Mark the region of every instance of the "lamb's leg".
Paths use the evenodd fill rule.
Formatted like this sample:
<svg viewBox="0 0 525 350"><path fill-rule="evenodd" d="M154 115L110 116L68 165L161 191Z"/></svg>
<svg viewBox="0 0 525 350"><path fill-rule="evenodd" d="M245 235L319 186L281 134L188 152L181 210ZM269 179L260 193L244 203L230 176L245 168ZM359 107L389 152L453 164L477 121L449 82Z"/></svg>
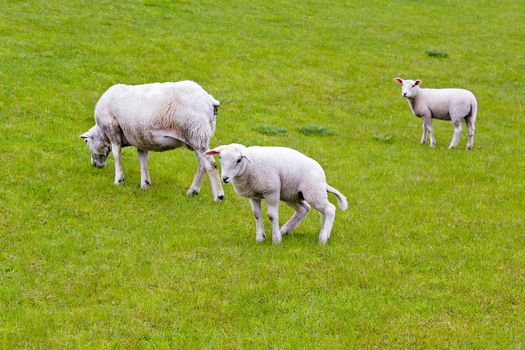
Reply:
<svg viewBox="0 0 525 350"><path fill-rule="evenodd" d="M321 230L320 229L319 242L321 244L326 244L330 236L331 231L335 217L336 207L328 201L328 197L324 183L322 188L314 185L309 187L309 189L303 192L304 199L317 210L323 215L323 224Z"/></svg>
<svg viewBox="0 0 525 350"><path fill-rule="evenodd" d="M271 223L272 229L272 240L274 244L280 244L282 237L281 232L279 228L279 202L280 204L279 194L271 195L264 198L267 200L267 211L269 219Z"/></svg>
<svg viewBox="0 0 525 350"><path fill-rule="evenodd" d="M114 183L118 185L124 181L124 176L121 157L121 148L120 144L111 142L111 145L114 158L115 166L115 179Z"/></svg>
<svg viewBox="0 0 525 350"><path fill-rule="evenodd" d="M256 242L260 242L264 241L265 236L263 220L262 219L262 215L261 200L259 199L254 199L250 198L250 201L252 209L256 222Z"/></svg>
<svg viewBox="0 0 525 350"><path fill-rule="evenodd" d="M203 154L199 155L203 157L203 159L205 166L206 171L210 180L211 186L212 191L214 196L214 200L217 201L224 199L224 192L222 186L217 168L217 165L213 157L214 156L207 156Z"/></svg>
<svg viewBox="0 0 525 350"><path fill-rule="evenodd" d="M432 124L432 120L431 116L424 116L422 117L423 121L424 125L425 125L428 132L430 136L430 146L431 148L435 148L436 144L436 138L435 140Z"/></svg>
<svg viewBox="0 0 525 350"><path fill-rule="evenodd" d="M422 135L421 139L420 144L425 144L427 139L427 128L425 124L425 122L423 119L422 124Z"/></svg>
<svg viewBox="0 0 525 350"><path fill-rule="evenodd" d="M205 172L206 172L205 165L206 160L204 158L205 156L196 152L195 152L198 159L198 167L196 172L192 183L187 193L188 196L192 196L196 195L200 192L204 178Z"/></svg>
<svg viewBox="0 0 525 350"><path fill-rule="evenodd" d="M467 149L469 149L469 150L473 148L474 138L475 128L474 121L472 117L466 117L465 120L468 131L468 136Z"/></svg>
<svg viewBox="0 0 525 350"><path fill-rule="evenodd" d="M151 184L148 169L148 158L149 152L146 150L140 150L139 148L138 153L138 157L140 165L141 175L141 189L145 190L149 188Z"/></svg>
<svg viewBox="0 0 525 350"><path fill-rule="evenodd" d="M461 133L462 130L461 119L457 120L454 120L453 123L454 129L454 133L451 142L449 146L449 149L453 149L457 146Z"/></svg>
<svg viewBox="0 0 525 350"><path fill-rule="evenodd" d="M334 222L336 209L334 205L328 202L324 207L318 209L323 215L323 225L320 233L319 240L320 244L326 244L330 236L331 230Z"/></svg>
<svg viewBox="0 0 525 350"><path fill-rule="evenodd" d="M282 226L281 231L281 235L286 235L298 226L303 220L307 215L310 210L310 207L306 201L302 201L298 203L294 203L286 202L286 204L293 208L295 212L289 220Z"/></svg>

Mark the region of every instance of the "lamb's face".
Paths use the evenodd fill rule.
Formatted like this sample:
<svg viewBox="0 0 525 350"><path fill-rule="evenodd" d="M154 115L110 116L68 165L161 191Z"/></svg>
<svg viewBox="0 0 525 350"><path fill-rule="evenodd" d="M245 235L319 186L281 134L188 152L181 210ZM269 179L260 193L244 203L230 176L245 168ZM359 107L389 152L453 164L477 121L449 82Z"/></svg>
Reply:
<svg viewBox="0 0 525 350"><path fill-rule="evenodd" d="M105 139L99 127L95 126L81 136L81 138L85 140L86 143L90 149L91 157L91 164L97 168L101 168L105 166L108 156L111 151L111 146L109 142Z"/></svg>
<svg viewBox="0 0 525 350"><path fill-rule="evenodd" d="M234 179L237 176L241 174L245 171L247 165L248 159L247 157L243 155L240 151L232 149L233 150L227 150L221 151L219 156L221 165L222 178L224 183L228 183Z"/></svg>
<svg viewBox="0 0 525 350"><path fill-rule="evenodd" d="M402 96L406 98L414 98L417 94L419 90L419 87L422 81L420 80L406 80L399 78L395 78L394 80L400 84L402 85Z"/></svg>

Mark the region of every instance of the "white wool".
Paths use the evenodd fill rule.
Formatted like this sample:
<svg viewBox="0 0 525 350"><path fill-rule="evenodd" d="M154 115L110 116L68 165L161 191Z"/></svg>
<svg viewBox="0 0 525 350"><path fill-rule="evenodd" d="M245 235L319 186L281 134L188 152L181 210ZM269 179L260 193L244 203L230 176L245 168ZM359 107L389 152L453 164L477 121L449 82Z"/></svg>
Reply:
<svg viewBox="0 0 525 350"><path fill-rule="evenodd" d="M282 147L247 147L237 144L233 144L217 147L206 154L220 154L223 182L232 182L235 190L239 195L249 198L252 205L253 212L256 219L256 240L261 242L264 238L264 228L261 215L261 200L266 199L268 206L268 215L272 224L272 234L273 242L277 244L281 242L281 237L294 229L304 218L310 209L310 205L323 214L324 221L319 238L320 243L324 244L328 240L335 216L335 206L328 201L328 192L333 193L337 196L340 208L346 211L347 205L346 198L338 191L326 183L326 176L318 162L293 149ZM283 201L294 209L295 213L289 221L279 230L278 215L279 201Z"/></svg>
<svg viewBox="0 0 525 350"><path fill-rule="evenodd" d="M423 132L421 140L422 144L426 143L427 132L430 133L430 146L434 148L436 143L432 127L432 119L451 120L454 127L454 133L449 148L451 149L456 147L462 130L461 121L464 119L468 129L468 139L467 148L470 149L473 147L476 118L477 114L477 102L473 93L467 90L454 88L436 89L420 88L421 80L405 80L401 78L395 78L394 80L402 85L402 96L406 98L410 108L414 115L422 118L422 124Z"/></svg>
<svg viewBox="0 0 525 350"><path fill-rule="evenodd" d="M109 151L113 152L115 160L115 183L121 183L123 179L120 151L121 147L134 146L139 150L139 158L141 165L141 188L147 188L150 184L147 167L148 151L163 151L185 146L195 152L199 160L199 166L192 185L188 191L189 196L196 194L200 191L205 170L210 178L215 199L222 199L223 191L213 158L205 156L203 152L208 149L210 140L215 130L216 122L216 111L220 103L195 82L189 81L157 83L139 85L130 85L118 84L111 87L101 96L95 108L95 119L96 125L82 136L90 144L93 165L104 166ZM101 146L106 146L110 151L101 150Z"/></svg>

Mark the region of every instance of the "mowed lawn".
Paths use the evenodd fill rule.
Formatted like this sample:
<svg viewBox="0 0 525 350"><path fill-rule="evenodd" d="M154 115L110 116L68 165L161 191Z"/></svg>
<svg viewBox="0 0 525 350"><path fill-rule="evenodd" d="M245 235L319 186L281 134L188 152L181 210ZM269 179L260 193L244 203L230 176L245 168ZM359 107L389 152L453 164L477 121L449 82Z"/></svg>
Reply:
<svg viewBox="0 0 525 350"><path fill-rule="evenodd" d="M0 12L0 347L4 348L216 348L389 348L525 348L525 105L525 1L301 1L59 1L1 1ZM278 246L272 245L266 216L267 241L255 243L255 224L248 201L237 196L228 184L224 202L214 204L207 178L199 197L185 197L198 163L192 153L184 150L150 154L151 190L141 191L136 149L123 149L125 185L113 186L113 158L103 170L90 167L88 149L78 136L93 125L93 109L102 92L115 83L135 84L188 79L195 80L222 102L212 146L233 143L291 146L321 162L330 184L348 196L350 207L346 213L338 210L329 245L317 244L321 220L315 211ZM413 117L394 77L423 79L423 87L464 87L474 92L480 102L474 150L466 151L466 127L457 150L447 151L453 129L449 122L434 121L437 149L420 145L421 121ZM304 135L297 128L313 123L331 130L332 135ZM426 50L446 51L448 58L428 57ZM281 206L281 225L293 212ZM273 136L259 131L275 128L287 129Z"/></svg>

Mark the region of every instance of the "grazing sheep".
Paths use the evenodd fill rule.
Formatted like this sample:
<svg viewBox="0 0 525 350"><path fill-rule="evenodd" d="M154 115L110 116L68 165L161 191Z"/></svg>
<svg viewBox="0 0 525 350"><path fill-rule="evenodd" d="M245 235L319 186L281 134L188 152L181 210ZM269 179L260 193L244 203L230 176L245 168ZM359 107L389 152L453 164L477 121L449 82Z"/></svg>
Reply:
<svg viewBox="0 0 525 350"><path fill-rule="evenodd" d="M150 187L150 180L147 163L149 151L165 151L184 146L196 153L198 160L198 168L191 186L187 193L191 196L199 193L206 170L210 179L214 200L221 200L224 195L216 164L213 158L204 154L208 147L216 125L216 113L220 103L195 82L188 81L137 85L128 85L118 84L111 87L100 98L95 108L95 126L81 136L90 147L92 164L98 167L104 167L110 151L113 152L115 163L115 184L123 183L124 177L121 160L121 147L135 146L138 150L141 172L141 189Z"/></svg>
<svg viewBox="0 0 525 350"><path fill-rule="evenodd" d="M411 109L414 115L422 118L422 127L423 131L421 140L421 144L426 143L427 132L430 133L430 147L434 148L436 143L432 127L432 119L451 120L454 127L454 133L448 149L452 149L456 147L460 137L462 129L461 120L464 119L468 129L468 140L467 147L469 150L473 148L476 117L477 113L477 102L473 93L464 89L436 89L420 88L422 80L405 80L401 78L393 78L396 82L402 85L402 96L406 98Z"/></svg>
<svg viewBox="0 0 525 350"><path fill-rule="evenodd" d="M306 216L310 209L310 205L323 214L324 220L320 233L319 242L324 245L327 241L334 221L336 208L328 200L328 192L333 193L337 196L339 205L342 210L347 210L347 202L345 197L338 191L327 184L325 174L318 162L293 149L282 147L264 147L254 146L248 148L239 144L231 144L218 147L206 152L207 156L219 154L221 160L222 178L225 183L232 181L235 190L239 195L249 198L256 221L256 241L260 242L265 239L261 208L261 200L266 198L268 215L272 226L272 239L274 244L279 244L283 235L293 230ZM281 200L296 211L293 215L279 230L279 204Z"/></svg>

